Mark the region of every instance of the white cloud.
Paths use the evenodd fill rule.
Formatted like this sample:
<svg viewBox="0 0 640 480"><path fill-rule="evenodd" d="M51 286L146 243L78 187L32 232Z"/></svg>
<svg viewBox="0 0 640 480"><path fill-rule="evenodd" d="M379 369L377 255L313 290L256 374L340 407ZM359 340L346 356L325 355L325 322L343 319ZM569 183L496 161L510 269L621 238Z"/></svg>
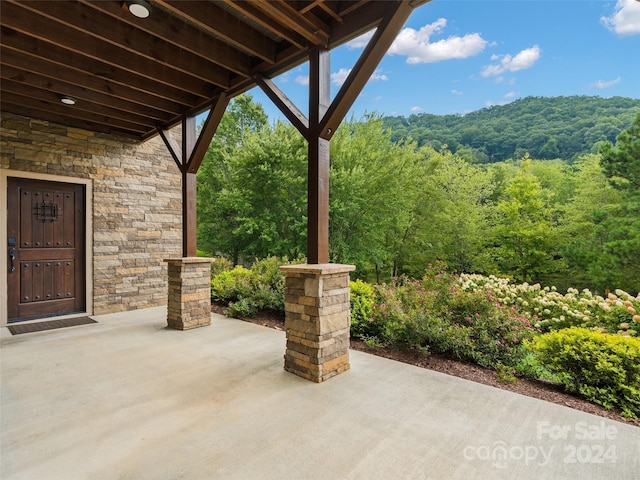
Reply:
<svg viewBox="0 0 640 480"><path fill-rule="evenodd" d="M627 35L640 34L640 2L637 0L618 0L613 13L610 17L601 17L600 21L608 29L622 35Z"/></svg>
<svg viewBox="0 0 640 480"><path fill-rule="evenodd" d="M504 98L512 98L520 94L519 93L519 92L514 91L510 91L504 95Z"/></svg>
<svg viewBox="0 0 640 480"><path fill-rule="evenodd" d="M536 44L533 47L523 50L514 56L508 54L500 56L493 55L491 59L498 62L484 67L481 72L481 76L485 77L499 75L505 72L513 72L532 67L539 59L541 55L541 50Z"/></svg>
<svg viewBox="0 0 640 480"><path fill-rule="evenodd" d="M410 111L416 113L423 111L423 108L419 106L414 106L410 108Z"/></svg>
<svg viewBox="0 0 640 480"><path fill-rule="evenodd" d="M596 88L602 89L610 87L617 84L621 81L621 77L617 77L616 79L608 81L605 81L599 80L592 85Z"/></svg>
<svg viewBox="0 0 640 480"><path fill-rule="evenodd" d="M341 68L340 70L331 74L331 82L337 86L341 86L346 80L352 69ZM388 77L384 74L377 70L371 75L370 80L377 81L387 81Z"/></svg>
<svg viewBox="0 0 640 480"><path fill-rule="evenodd" d="M483 39L479 33L472 33L461 36L450 36L446 39L430 42L430 37L434 34L439 33L445 28L447 21L443 17L435 22L424 26L417 30L410 28L404 28L398 35L390 48L388 53L407 56L407 63L411 64L426 63L432 63L452 59L461 59L476 55L482 51L488 44L487 40Z"/></svg>
<svg viewBox="0 0 640 480"><path fill-rule="evenodd" d="M346 80L346 79L351 71L351 69L342 68L337 72L335 72L330 75L331 79L331 81L334 85L341 86Z"/></svg>
<svg viewBox="0 0 640 480"><path fill-rule="evenodd" d="M352 49L357 49L364 48L368 43L376 30L371 30L363 34L351 41L346 44L347 48Z"/></svg>
<svg viewBox="0 0 640 480"><path fill-rule="evenodd" d="M295 82L301 85L309 85L309 76L307 75L308 76L300 75L302 76L298 76L295 78Z"/></svg>
<svg viewBox="0 0 640 480"><path fill-rule="evenodd" d="M451 92L452 94L457 95L463 95L463 92L455 89L452 89Z"/></svg>

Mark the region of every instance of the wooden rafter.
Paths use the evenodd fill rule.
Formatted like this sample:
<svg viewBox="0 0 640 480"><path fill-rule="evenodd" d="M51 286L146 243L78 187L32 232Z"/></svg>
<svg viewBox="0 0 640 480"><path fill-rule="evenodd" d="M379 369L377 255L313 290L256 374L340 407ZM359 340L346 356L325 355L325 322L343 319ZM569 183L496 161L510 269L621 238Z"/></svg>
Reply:
<svg viewBox="0 0 640 480"><path fill-rule="evenodd" d="M310 1L288 0L251 1L237 0L151 0L153 8L149 18L140 19L131 15L120 0L2 0L0 10L0 110L62 123L71 126L144 140L158 134L157 126L168 129L182 122L183 114L196 115L211 108L222 93L231 98L255 86L258 78L266 81L305 61L314 47L331 49L378 25L402 2L410 9L424 0L316 0ZM78 100L74 107L60 107L55 100L63 95L72 96Z"/></svg>

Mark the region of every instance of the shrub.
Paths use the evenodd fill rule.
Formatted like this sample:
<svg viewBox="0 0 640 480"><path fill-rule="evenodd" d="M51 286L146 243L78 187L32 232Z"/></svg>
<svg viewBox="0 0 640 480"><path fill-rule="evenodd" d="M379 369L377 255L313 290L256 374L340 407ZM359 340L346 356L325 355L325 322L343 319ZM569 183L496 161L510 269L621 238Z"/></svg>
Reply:
<svg viewBox="0 0 640 480"><path fill-rule="evenodd" d="M640 339L591 331L583 328L574 327L564 330L551 332L534 338L528 344L543 365L556 375L567 391L580 394L586 398L608 409L619 407L624 415L635 418L640 417Z"/></svg>
<svg viewBox="0 0 640 480"><path fill-rule="evenodd" d="M637 336L640 331L640 294L635 297L628 293L618 289L604 297L593 293L587 289L580 291L570 287L564 295L556 291L555 287L542 287L538 284L512 284L508 279L474 274L461 274L459 282L463 290L468 291L490 293L500 304L518 307L522 315L527 317L531 323L545 332L574 326L615 333L625 336Z"/></svg>
<svg viewBox="0 0 640 480"><path fill-rule="evenodd" d="M229 271L233 269L234 265L232 261L227 259L224 257L216 257L211 260L211 278L225 271Z"/></svg>
<svg viewBox="0 0 640 480"><path fill-rule="evenodd" d="M231 270L224 271L214 276L211 281L211 296L214 300L228 303L239 300L241 298L250 296L252 287L250 281L251 272L247 269L241 266L237 266Z"/></svg>
<svg viewBox="0 0 640 480"><path fill-rule="evenodd" d="M278 268L286 262L275 257L270 257L256 261L249 270L239 265L230 270L224 270L212 277L211 284L211 295L214 300L227 303L229 307L227 314L231 316L255 316L258 309L267 309L279 311L284 311L285 275Z"/></svg>
<svg viewBox="0 0 640 480"><path fill-rule="evenodd" d="M350 300L351 322L350 331L352 336L360 339L371 338L378 332L375 332L372 324L372 316L374 301L374 290L370 285L360 280L350 282Z"/></svg>
<svg viewBox="0 0 640 480"><path fill-rule="evenodd" d="M380 333L380 339L399 347L428 349L432 351L448 354L486 366L507 365L516 366L527 352L522 345L523 340L532 335L534 331L528 319L520 314L517 307L499 305L492 296L481 291L463 291L456 277L440 270L443 265L428 268L422 280L399 279L390 284L375 287L376 299L371 325Z"/></svg>

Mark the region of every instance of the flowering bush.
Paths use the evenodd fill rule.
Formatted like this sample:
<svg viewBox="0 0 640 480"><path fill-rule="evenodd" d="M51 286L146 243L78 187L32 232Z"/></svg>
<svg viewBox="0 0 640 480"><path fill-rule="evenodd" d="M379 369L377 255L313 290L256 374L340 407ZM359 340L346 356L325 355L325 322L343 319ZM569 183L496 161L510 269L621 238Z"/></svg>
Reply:
<svg viewBox="0 0 640 480"><path fill-rule="evenodd" d="M565 295L556 291L555 287L542 287L538 284L512 284L508 279L474 274L463 274L458 278L463 291L482 292L494 295L500 304L518 307L520 312L536 327L544 331L558 330L574 326L587 328L598 331L619 334L625 336L637 336L640 331L640 294L636 297L619 289L605 297L594 294L587 289L580 292L576 289L570 287Z"/></svg>
<svg viewBox="0 0 640 480"><path fill-rule="evenodd" d="M421 280L401 278L388 285L384 284L374 287L376 298L372 316L371 331L379 332L382 341L401 347L426 349L455 356L459 358L472 361L482 366L517 365L525 351L521 344L524 339L530 337L534 330L528 318L520 314L518 307L499 304L490 293L463 290L456 277L443 271L443 264L428 268Z"/></svg>

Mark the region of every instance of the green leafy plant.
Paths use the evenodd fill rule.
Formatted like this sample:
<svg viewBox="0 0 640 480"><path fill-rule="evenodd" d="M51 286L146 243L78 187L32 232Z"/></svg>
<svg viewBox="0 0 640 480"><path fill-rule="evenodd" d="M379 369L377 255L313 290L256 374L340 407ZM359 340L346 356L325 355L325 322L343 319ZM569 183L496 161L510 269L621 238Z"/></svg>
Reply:
<svg viewBox="0 0 640 480"><path fill-rule="evenodd" d="M211 295L213 300L227 303L229 307L227 314L235 317L242 316L247 317L254 316L260 308L278 311L284 311L285 275L279 270L280 266L286 264L287 260L281 260L275 257L268 257L257 261L248 269L241 266L237 266L230 270L224 270L212 276L211 285Z"/></svg>
<svg viewBox="0 0 640 480"><path fill-rule="evenodd" d="M360 280L350 282L350 300L351 322L350 332L353 337L362 339L369 338L375 333L372 327L372 317L374 301L374 290L370 285Z"/></svg>
<svg viewBox="0 0 640 480"><path fill-rule="evenodd" d="M607 409L620 408L623 415L636 418L640 415L640 339L591 331L583 328L574 327L537 336L528 342L528 346L537 356L542 364L557 376L568 392L577 393Z"/></svg>

